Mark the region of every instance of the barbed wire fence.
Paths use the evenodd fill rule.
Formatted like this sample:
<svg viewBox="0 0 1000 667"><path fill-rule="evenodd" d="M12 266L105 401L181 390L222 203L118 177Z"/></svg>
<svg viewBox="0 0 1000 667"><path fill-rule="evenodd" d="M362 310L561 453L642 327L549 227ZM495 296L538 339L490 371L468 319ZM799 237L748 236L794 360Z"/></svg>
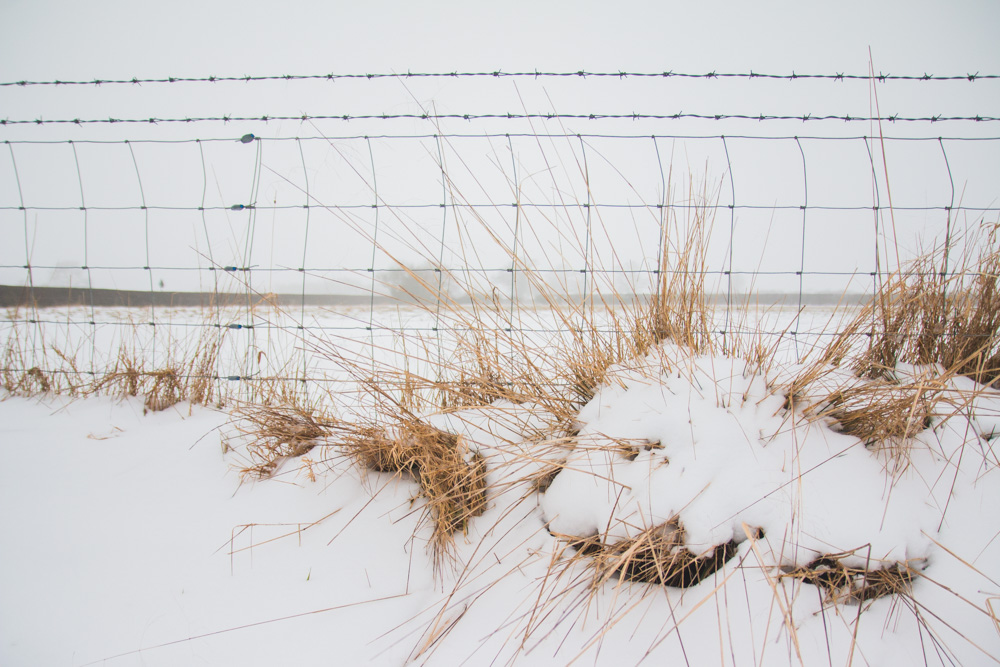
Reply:
<svg viewBox="0 0 1000 667"><path fill-rule="evenodd" d="M385 112L238 114L74 114L72 96L46 115L0 118L7 159L0 169L0 283L8 315L0 322L8 341L20 336L20 356L6 355L3 371L93 377L101 373L123 340L132 339L155 369L175 354L174 346L207 333L230 348L216 360L211 379L239 385L268 377L309 384L342 381L317 366L308 338L333 340L356 355L392 354L412 336L430 338L440 361L443 336L461 335L442 310L446 302L478 295L509 315L503 324L547 339L564 325L544 316L514 317L539 304L531 283L551 285L587 309L600 289L631 299L648 295L663 269L659 257L673 220L706 215L712 225L704 273L721 310L719 334L740 327L732 311L750 295L783 306L784 317L763 324L765 334L789 338L800 357L805 339L837 335L837 328L803 322L807 308L870 298L887 273L931 243L960 244L1000 216L996 193L1000 135L994 110L880 113L876 105L869 114L659 110L570 113L522 110L437 111L436 102L391 103ZM696 81L714 85L780 82L789 85L995 86L1000 74L941 75L624 72L512 72L495 71L109 79L0 82L0 92L92 89L100 95L191 86L404 82L523 81ZM45 351L60 340L56 357ZM963 271L958 261L943 271Z"/></svg>
<svg viewBox="0 0 1000 667"><path fill-rule="evenodd" d="M435 79L482 78L602 78L623 79L627 78L738 79L818 80L839 81L853 80L885 82L890 81L970 81L1000 79L1000 75L976 73L941 75L925 73L918 75L902 75L887 73L797 73L793 71L788 73L734 72L713 71L705 73L666 71L590 71L586 70L566 71L530 71L506 72L499 70L473 72L456 70L449 72L386 72L223 76L138 78L112 79L31 81L27 80L0 82L0 87L136 85L150 84L252 82L271 81L316 80L324 81L427 78Z"/></svg>

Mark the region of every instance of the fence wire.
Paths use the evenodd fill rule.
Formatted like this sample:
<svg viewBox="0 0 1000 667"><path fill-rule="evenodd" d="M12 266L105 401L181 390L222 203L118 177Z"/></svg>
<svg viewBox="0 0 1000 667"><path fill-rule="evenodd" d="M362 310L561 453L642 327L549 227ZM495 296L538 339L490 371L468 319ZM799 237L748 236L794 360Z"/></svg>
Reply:
<svg viewBox="0 0 1000 667"><path fill-rule="evenodd" d="M976 73L940 75L926 73L897 75L886 73L797 73L793 70L789 73L729 72L686 73L669 70L657 72L575 70L562 72L540 71L505 72L501 70L475 72L459 71L442 72L342 73L283 75L204 76L200 77L173 76L154 78L97 78L90 80L60 80L38 81L23 80L0 82L0 87L57 86L82 86L241 82L246 83L270 81L318 81L441 78L451 79L478 78L508 79L513 78L608 78L613 79L640 78L667 79L671 78L708 79L756 79L845 81L850 80L883 82L892 81L969 81L1000 79L1000 74Z"/></svg>
<svg viewBox="0 0 1000 667"><path fill-rule="evenodd" d="M944 115L907 116L896 114L882 116L839 114L804 113L790 114L738 113L699 113L678 111L671 113L634 112L630 113L560 113L556 112L534 113L503 112L499 113L417 113L268 115L250 116L235 115L131 118L118 117L96 118L83 118L79 117L50 119L42 118L0 119L0 126L9 125L56 125L175 124L257 122L263 123L293 121L304 123L311 121L384 121L417 120L423 121L538 120L554 121L577 120L597 121L612 120L657 120L694 120L727 121L740 120L761 122L776 121L790 121L811 122L834 121L855 123L872 122L903 123L934 123L959 121L982 123L1000 122L1000 117L981 114L969 115Z"/></svg>

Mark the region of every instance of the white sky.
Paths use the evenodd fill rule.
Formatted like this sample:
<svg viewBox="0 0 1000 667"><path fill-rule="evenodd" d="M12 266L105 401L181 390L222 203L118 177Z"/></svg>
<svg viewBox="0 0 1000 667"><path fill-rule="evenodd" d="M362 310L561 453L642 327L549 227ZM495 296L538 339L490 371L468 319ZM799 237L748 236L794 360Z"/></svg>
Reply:
<svg viewBox="0 0 1000 667"><path fill-rule="evenodd" d="M370 0L363 2L239 2L179 0L175 2L4 0L0 13L0 79L303 72L470 68L641 69L709 70L718 69L865 71L870 45L878 68L890 72L998 71L1000 63L995 31L1000 22L1000 4L989 0L944 2L922 0L807 3L798 1L724 2L556 2L513 0L493 3L460 1L411 2Z"/></svg>
<svg viewBox="0 0 1000 667"><path fill-rule="evenodd" d="M871 47L875 71L893 74L1000 74L1000 52L993 33L1000 24L999 2L528 2L424 2L60 2L5 0L0 5L0 81L71 79L434 71L549 70L812 73L866 73ZM679 113L869 114L873 99L867 82L613 80L389 80L378 81L294 82L82 87L0 87L0 116L10 119L393 113L446 112ZM79 239L80 217L0 211L0 265L32 264L185 266L202 261L211 236L220 262L296 268L302 264L304 219L258 216L252 255L239 217L204 224L200 217L152 219L153 237L137 235L138 226L90 211L86 258ZM175 139L234 137L249 131L263 137L382 133L566 131L572 132L821 135L878 134L870 123L634 122L443 123L438 129L426 122L283 123L132 126L9 125L0 129L0 140ZM325 204L370 202L370 159L376 161L381 197L390 203L440 202L443 195L431 145L378 144L370 157L366 144L339 142L308 144L303 157L292 144L266 144L258 203L302 204L304 180ZM800 211L742 212L737 216L733 270L872 271L871 214L811 214L804 244ZM721 141L660 143L663 164L708 183L722 202L765 206L804 203L802 156L794 142L729 142L732 183ZM78 206L82 178L87 206L139 204L132 158L123 149L78 148L81 177L64 143L56 147L16 146L23 198L28 206ZM138 146L135 151L148 202L197 206L207 187L206 206L247 201L253 166L248 148L212 147L204 163L190 151ZM889 83L877 86L882 115L1000 115L1000 81ZM662 192L652 142L624 149L621 142L591 142L588 167L595 201L658 202ZM809 204L872 205L871 166L863 143L804 142L809 174ZM887 145L886 161L896 206L940 206L950 203L950 185L939 145ZM540 202L563 196L584 200L575 147L515 144L521 183ZM470 200L506 201L509 148L481 142L450 146L449 166ZM959 204L996 207L1000 142L947 143ZM370 255L361 236L322 216L312 222L309 266L349 266ZM635 238L619 257L626 268L648 266L650 234L639 222L606 215L607 236ZM885 134L927 136L998 136L1000 122L888 125ZM899 213L896 220L904 251L914 251L944 229L941 212ZM576 266L573 252L553 234L541 233L548 261ZM12 170L0 157L0 206L17 204ZM119 272L93 279L98 286L141 287L148 278ZM437 214L397 221L413 234L434 233L440 219ZM156 275L178 290L195 288L193 273ZM713 240L724 254L731 220L725 215ZM543 158L561 162L564 175L541 178ZM0 269L0 283L24 282L23 269ZM757 280L762 289L795 289L786 278ZM483 251L482 266L503 265L503 257ZM553 228L579 228L580 220L552 219ZM397 239L404 260L415 261L404 249L413 238ZM818 281L812 289L836 289L841 283ZM286 290L280 271L270 279ZM355 217L356 228L373 221Z"/></svg>

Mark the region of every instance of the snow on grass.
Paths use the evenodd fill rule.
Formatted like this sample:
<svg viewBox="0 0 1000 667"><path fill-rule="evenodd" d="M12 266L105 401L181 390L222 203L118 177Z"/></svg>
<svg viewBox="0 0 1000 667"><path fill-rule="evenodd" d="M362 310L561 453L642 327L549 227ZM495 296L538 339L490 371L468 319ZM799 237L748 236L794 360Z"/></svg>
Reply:
<svg viewBox="0 0 1000 667"><path fill-rule="evenodd" d="M836 429L830 420L805 419L787 403L777 374L758 373L740 360L678 353L665 344L640 363L610 369L595 396L579 413L574 436L555 435L534 406L499 403L426 416L426 424L461 437L462 445L486 460L488 491L485 512L470 519L437 569L428 500L413 474L363 470L333 435L299 458L284 459L270 480L240 479L238 452L223 452L218 431L232 435L228 414L182 404L143 417L142 399L7 398L0 406L0 664L143 665L208 664L567 664L577 659L583 664L995 664L1000 636L990 610L1000 593L1000 474L991 440L1000 410L997 393L979 391L974 401L959 402L911 439L908 466ZM682 588L629 580L627 544L656 526L672 526L667 552L697 559L731 542L716 570ZM863 572L893 566L908 572L895 595L865 595ZM853 578L841 587L816 585L831 570ZM599 550L578 554L579 538L595 537ZM961 377L948 380L964 390L979 389ZM550 487L541 494L538 480L554 473Z"/></svg>
<svg viewBox="0 0 1000 667"><path fill-rule="evenodd" d="M690 365L647 379L633 372L619 377L620 385L607 386L580 414L579 448L568 458L568 470L557 477L542 502L555 532L585 536L607 531L609 536L628 538L637 530L678 517L686 532L686 545L696 554L726 541L746 539L743 525L763 529L773 565L803 565L822 553L868 545L874 560L903 561L925 557L928 545L920 530L932 530L939 520L945 497L937 499L912 469L896 481L886 472L886 461L864 447L860 440L836 432L823 423L797 420L783 405L785 397L768 386L767 377L751 374L744 361L698 356ZM635 443L634 458L624 456L611 445L615 442ZM914 512L914 507L926 505L928 512ZM938 500L937 514L929 508Z"/></svg>

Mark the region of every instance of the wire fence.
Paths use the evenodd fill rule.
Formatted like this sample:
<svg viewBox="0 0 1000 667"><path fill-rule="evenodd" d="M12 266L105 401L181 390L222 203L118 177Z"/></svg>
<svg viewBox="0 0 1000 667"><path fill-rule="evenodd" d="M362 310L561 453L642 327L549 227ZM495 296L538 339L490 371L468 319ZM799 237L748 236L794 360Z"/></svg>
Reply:
<svg viewBox="0 0 1000 667"><path fill-rule="evenodd" d="M318 359L335 340L339 355L399 357L413 335L442 352L442 339L461 337L463 324L449 315L449 304L493 309L499 326L534 335L541 347L565 329L544 293L557 293L583 309L648 299L665 271L702 273L720 316L712 326L723 332L755 331L790 340L799 356L802 343L839 333L828 321L832 304L858 304L871 296L888 274L936 244L947 243L957 257L999 218L1000 134L993 136L999 74L942 75L625 72L507 72L503 71L151 78L0 82L14 115L0 120L6 159L0 160L0 296L7 308L4 371L97 376L131 344L156 369L205 334L226 348L207 375L238 383L266 377L330 383L343 381ZM398 85L393 89L350 88L342 113L170 113L142 114L145 95L197 84L241 85L248 106L273 103L263 85L308 86L320 105L329 82L354 86ZM758 85L770 105L838 104L847 85L869 113L834 111L749 113L678 110L708 100L731 107L756 98ZM571 82L566 104L607 105L607 86L636 85L619 89L613 103L648 110L567 113L529 108L555 85ZM681 269L662 262L662 250L698 224L708 230L703 264ZM944 85L984 91L963 105L928 111ZM879 111L890 86L910 86L902 97L915 110ZM749 324L732 313L751 296L756 304L774 304ZM713 86L709 95L680 97L688 90L647 86ZM204 123L223 123L227 133L201 134ZM479 109L484 104L521 106L518 112ZM805 99L786 86L811 86ZM448 85L456 88L412 89L408 85ZM384 103L378 114L357 107ZM775 85L792 97L774 100ZM194 92L191 104L213 104ZM944 271L965 270L958 260ZM600 326L618 326L611 315Z"/></svg>
<svg viewBox="0 0 1000 667"><path fill-rule="evenodd" d="M377 79L446 78L450 79L465 78L613 78L622 79L630 77L653 78L730 79L830 80L835 81L855 80L884 82L891 81L970 81L998 79L1000 75L975 73L944 75L925 74L895 75L887 73L797 73L793 71L788 73L732 72L685 73L671 70L658 72L616 71L540 71L506 72L499 70L472 72L455 70L450 72L360 73L345 73L223 76L139 78L114 79L29 81L25 80L0 82L0 87L21 86L83 86L194 83L256 82L267 81L302 81L373 80Z"/></svg>

